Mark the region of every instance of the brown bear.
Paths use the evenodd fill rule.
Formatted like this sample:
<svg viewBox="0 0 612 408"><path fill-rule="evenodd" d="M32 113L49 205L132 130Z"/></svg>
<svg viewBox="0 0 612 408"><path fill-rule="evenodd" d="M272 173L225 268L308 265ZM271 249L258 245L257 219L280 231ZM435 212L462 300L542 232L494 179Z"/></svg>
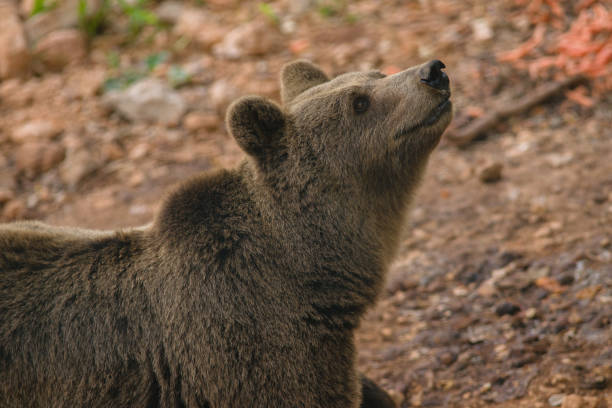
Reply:
<svg viewBox="0 0 612 408"><path fill-rule="evenodd" d="M0 407L326 407L393 406L393 402L376 385L356 372L354 333L365 310L375 303L396 248L405 210L425 168L429 156L451 118L449 80L437 60L388 76L376 71L344 74L331 80L317 67L302 60L287 65L282 72L282 106L254 95L237 100L228 110L227 127L248 158L235 169L200 175L181 184L167 196L151 226L110 232L54 227L31 221L0 226Z"/></svg>

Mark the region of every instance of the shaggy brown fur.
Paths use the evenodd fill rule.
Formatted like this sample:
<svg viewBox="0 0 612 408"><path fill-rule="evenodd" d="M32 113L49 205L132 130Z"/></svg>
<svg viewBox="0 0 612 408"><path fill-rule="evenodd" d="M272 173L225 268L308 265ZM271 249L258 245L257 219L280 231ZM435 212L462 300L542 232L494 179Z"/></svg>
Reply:
<svg viewBox="0 0 612 408"><path fill-rule="evenodd" d="M228 129L249 157L236 169L201 175L183 183L168 195L151 227L112 232L57 228L30 221L0 226L0 407L359 407L363 390L363 406L391 407L394 403L375 385L355 372L354 332L365 310L374 303L397 245L404 212L429 156L450 120L448 79L433 62L386 77L378 72L344 74L330 81L317 67L301 60L285 67L282 76L283 108L260 97L246 97L235 102L228 111Z"/></svg>

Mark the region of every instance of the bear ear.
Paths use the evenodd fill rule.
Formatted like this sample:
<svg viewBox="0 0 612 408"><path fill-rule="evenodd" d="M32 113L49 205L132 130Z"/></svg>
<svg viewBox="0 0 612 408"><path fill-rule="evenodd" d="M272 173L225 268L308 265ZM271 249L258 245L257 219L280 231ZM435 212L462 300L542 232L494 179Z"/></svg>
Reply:
<svg viewBox="0 0 612 408"><path fill-rule="evenodd" d="M281 77L281 96L283 104L288 103L301 93L310 88L330 80L323 71L308 61L304 60L298 60L285 65L282 70Z"/></svg>
<svg viewBox="0 0 612 408"><path fill-rule="evenodd" d="M284 132L285 121L285 115L277 104L258 96L247 96L239 99L232 104L228 109L226 121L228 129L239 145L245 152L254 157L263 157L265 153L271 149L278 149Z"/></svg>

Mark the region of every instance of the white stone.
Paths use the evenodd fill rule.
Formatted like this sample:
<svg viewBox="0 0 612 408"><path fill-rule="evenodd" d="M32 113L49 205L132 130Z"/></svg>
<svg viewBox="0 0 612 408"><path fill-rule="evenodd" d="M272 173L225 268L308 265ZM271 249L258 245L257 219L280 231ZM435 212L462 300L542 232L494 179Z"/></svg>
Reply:
<svg viewBox="0 0 612 408"><path fill-rule="evenodd" d="M0 79L22 76L29 71L29 66L30 58L27 41L24 32L17 10L13 3L0 0Z"/></svg>
<svg viewBox="0 0 612 408"><path fill-rule="evenodd" d="M146 122L170 125L178 124L184 114L186 109L186 105L182 97L167 84L156 78L147 78L136 83L124 90L120 91L113 91L107 94L104 98L105 102L112 108L128 119L135 122Z"/></svg>
<svg viewBox="0 0 612 408"><path fill-rule="evenodd" d="M11 135L11 141L15 143L21 143L29 141L44 140L49 140L58 135L63 130L55 122L42 119L37 119L26 123L14 129Z"/></svg>
<svg viewBox="0 0 612 408"><path fill-rule="evenodd" d="M38 42L34 51L35 57L47 68L53 70L60 70L72 62L82 60L86 55L86 42L84 34L80 30L74 29L61 29L50 33L43 38Z"/></svg>

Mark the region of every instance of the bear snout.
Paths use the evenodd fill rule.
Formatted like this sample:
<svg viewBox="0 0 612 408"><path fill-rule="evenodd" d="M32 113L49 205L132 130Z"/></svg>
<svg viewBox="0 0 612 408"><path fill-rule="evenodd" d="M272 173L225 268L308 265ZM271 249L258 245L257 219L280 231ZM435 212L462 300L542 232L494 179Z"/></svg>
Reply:
<svg viewBox="0 0 612 408"><path fill-rule="evenodd" d="M445 64L439 60L432 60L421 67L418 72L418 75L422 83L423 83L435 89L442 91L449 91L449 79L446 73L441 70L445 68Z"/></svg>

